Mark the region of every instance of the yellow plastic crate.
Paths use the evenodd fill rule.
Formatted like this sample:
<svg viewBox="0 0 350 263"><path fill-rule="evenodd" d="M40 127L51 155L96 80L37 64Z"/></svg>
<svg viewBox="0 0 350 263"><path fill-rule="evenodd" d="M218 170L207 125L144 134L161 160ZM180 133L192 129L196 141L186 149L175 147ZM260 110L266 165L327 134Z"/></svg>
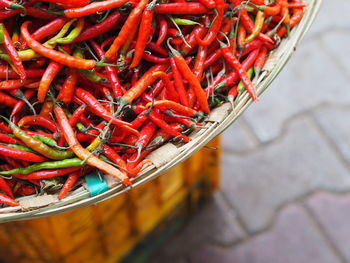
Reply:
<svg viewBox="0 0 350 263"><path fill-rule="evenodd" d="M219 170L220 150L204 148L187 160L154 180L116 197L95 205L78 209L50 217L32 220L0 224L0 259L7 263L13 262L20 263L34 262L39 263L77 263L81 262L88 263L104 262L109 263L114 263L123 258L138 245L142 248L142 241L153 232L153 236L147 243L154 241L154 233L158 234L166 231L173 218L190 214L197 207L200 200L211 195L213 189L219 185ZM218 138L209 143L210 147L218 147L220 142Z"/></svg>

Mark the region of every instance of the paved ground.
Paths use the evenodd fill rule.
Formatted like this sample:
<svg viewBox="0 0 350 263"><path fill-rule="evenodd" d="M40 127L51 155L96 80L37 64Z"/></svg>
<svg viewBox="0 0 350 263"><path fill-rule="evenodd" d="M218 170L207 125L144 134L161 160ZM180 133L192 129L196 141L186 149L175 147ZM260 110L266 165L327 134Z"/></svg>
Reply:
<svg viewBox="0 0 350 263"><path fill-rule="evenodd" d="M349 120L350 108L350 47L349 0L324 0L324 4L317 20L291 60L277 79L256 105L252 106L237 123L227 130L223 136L223 159L222 188L199 214L177 235L160 250L151 262L196 263L327 263L350 262L350 124Z"/></svg>

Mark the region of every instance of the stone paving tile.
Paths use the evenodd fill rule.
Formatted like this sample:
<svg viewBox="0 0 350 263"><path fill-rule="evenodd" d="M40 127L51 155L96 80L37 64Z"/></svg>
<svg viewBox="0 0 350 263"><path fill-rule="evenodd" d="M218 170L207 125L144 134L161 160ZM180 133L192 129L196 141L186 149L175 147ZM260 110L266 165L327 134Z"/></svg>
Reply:
<svg viewBox="0 0 350 263"><path fill-rule="evenodd" d="M323 0L323 2L319 13L315 20L314 24L312 26L306 36L306 38L311 38L318 34L337 28L341 28L350 29L349 19L348 12L350 12L350 0Z"/></svg>
<svg viewBox="0 0 350 263"><path fill-rule="evenodd" d="M319 222L322 226L327 234L345 258L347 262L350 262L350 252L349 248L350 240L350 194L339 196L333 194L327 193L320 193L311 197L307 202L308 207L312 210L312 212L316 217Z"/></svg>
<svg viewBox="0 0 350 263"><path fill-rule="evenodd" d="M197 215L192 218L188 225L182 230L162 248L158 251L154 258L150 261L151 263L166 262L179 262L175 260L183 260L182 256L188 254L190 251L195 250L205 242L225 246L231 245L244 238L244 234L237 222L236 216L233 210L229 208L222 197L220 191L214 194L214 198L205 205Z"/></svg>
<svg viewBox="0 0 350 263"><path fill-rule="evenodd" d="M249 134L253 132L248 130L249 128L245 123L245 121L243 117L241 117L222 134L222 144L224 152L245 152L254 149L257 145L258 143L255 138L251 138L253 137Z"/></svg>
<svg viewBox="0 0 350 263"><path fill-rule="evenodd" d="M228 249L212 246L205 246L200 249L193 252L190 256L190 263L214 263L218 262L223 263L308 263L312 262L323 263L339 263L337 256L330 250L327 244L303 209L299 206L293 204L282 210L273 228L269 231L261 234L241 244L234 249Z"/></svg>
<svg viewBox="0 0 350 263"><path fill-rule="evenodd" d="M261 98L259 102L252 106L243 114L250 126L262 142L267 142L272 140L280 135L284 125L287 120L294 116L312 108L324 102L340 104L350 104L350 93L348 88L348 81L343 72L341 72L330 56L326 54L316 38L312 40L302 42L297 51L283 70L270 87Z"/></svg>
<svg viewBox="0 0 350 263"><path fill-rule="evenodd" d="M324 49L330 53L333 57L341 66L341 67L345 69L346 73L350 76L350 64L348 59L350 56L350 47L349 43L350 39L350 28L346 30L333 30L326 34L323 34L321 38L321 43L324 47ZM347 16L348 23L347 23L349 26L349 16ZM349 7L348 12L350 12L350 8ZM344 88L349 86L347 84ZM349 2L348 0L349 4L350 6L350 0Z"/></svg>
<svg viewBox="0 0 350 263"><path fill-rule="evenodd" d="M343 120L348 120L350 115L350 107L343 108L329 107L324 107L319 109L313 113L317 121L322 127L325 131L329 137L336 145L346 160L350 163L350 122Z"/></svg>
<svg viewBox="0 0 350 263"><path fill-rule="evenodd" d="M250 232L260 231L270 224L276 210L282 205L317 189L322 189L340 191L350 189L350 177L348 171L336 156L317 129L310 121L309 117L302 117L289 124L287 133L281 139L250 154L224 155L222 165L222 190L224 194L237 210L238 214Z"/></svg>

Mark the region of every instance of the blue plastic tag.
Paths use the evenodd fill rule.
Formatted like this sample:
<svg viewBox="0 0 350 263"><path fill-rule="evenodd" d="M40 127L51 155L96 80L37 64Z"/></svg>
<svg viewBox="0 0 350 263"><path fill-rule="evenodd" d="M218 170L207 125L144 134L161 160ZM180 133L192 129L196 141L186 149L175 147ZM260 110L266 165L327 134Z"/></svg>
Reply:
<svg viewBox="0 0 350 263"><path fill-rule="evenodd" d="M96 174L90 174L84 177L87 184L88 189L90 194L90 196L95 196L104 192L108 190L108 186L106 181L103 176L101 177Z"/></svg>

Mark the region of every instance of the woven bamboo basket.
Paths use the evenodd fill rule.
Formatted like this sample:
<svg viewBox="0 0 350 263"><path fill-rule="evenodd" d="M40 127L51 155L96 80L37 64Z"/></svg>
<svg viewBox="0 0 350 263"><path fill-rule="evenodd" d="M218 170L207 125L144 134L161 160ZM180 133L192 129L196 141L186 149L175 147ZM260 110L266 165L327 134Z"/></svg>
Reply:
<svg viewBox="0 0 350 263"><path fill-rule="evenodd" d="M153 161L153 166L148 167L141 172L137 177L132 180L134 187L138 187L146 182L152 180L172 167L185 160L195 152L199 150L211 140L221 133L229 126L251 105L252 101L248 93L245 93L238 101L234 111L232 110L231 105L227 103L213 110L205 123L206 129L202 129L190 135L191 141L188 143L180 146L168 143L151 153L147 158ZM67 197L60 201L58 200L56 195L47 195L35 197L26 197L19 200L21 207L12 207L0 209L0 222L29 219L52 215L80 207L96 203L120 194L131 189L122 185L106 175L108 190L96 196L90 196L89 192L84 185L72 192ZM262 94L282 69L293 53L298 43L303 37L311 25L320 7L322 0L305 0L306 6L304 16L300 23L292 30L289 38L282 41L278 48L272 51L269 55L261 75L258 79L253 80L258 95Z"/></svg>

